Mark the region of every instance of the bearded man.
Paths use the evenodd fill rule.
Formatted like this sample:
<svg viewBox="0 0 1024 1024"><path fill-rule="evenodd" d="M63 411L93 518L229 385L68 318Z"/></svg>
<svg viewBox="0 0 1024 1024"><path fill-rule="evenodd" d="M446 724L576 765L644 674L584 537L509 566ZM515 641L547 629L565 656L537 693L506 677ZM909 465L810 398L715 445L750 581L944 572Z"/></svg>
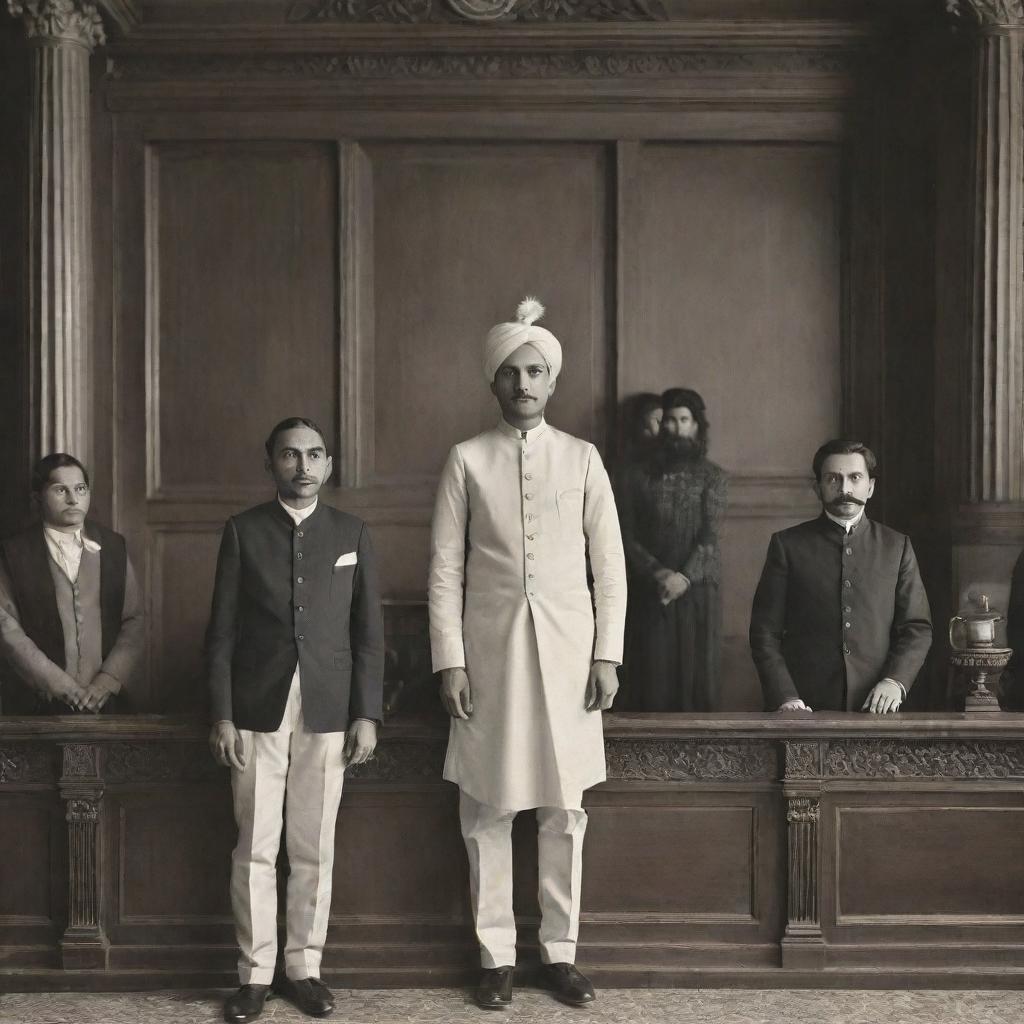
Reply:
<svg viewBox="0 0 1024 1024"><path fill-rule="evenodd" d="M650 459L626 470L619 496L625 550L630 572L630 586L625 666L629 676L629 709L647 711L715 711L718 703L721 619L719 528L726 504L727 480L723 470L707 458L708 426L705 403L695 390L674 387L663 394L660 444Z"/></svg>

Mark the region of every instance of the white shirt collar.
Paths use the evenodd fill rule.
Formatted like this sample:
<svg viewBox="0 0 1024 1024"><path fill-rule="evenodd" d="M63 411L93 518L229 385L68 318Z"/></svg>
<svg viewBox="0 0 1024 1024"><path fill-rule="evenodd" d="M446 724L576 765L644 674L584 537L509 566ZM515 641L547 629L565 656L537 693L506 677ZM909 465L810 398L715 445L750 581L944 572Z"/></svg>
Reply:
<svg viewBox="0 0 1024 1024"><path fill-rule="evenodd" d="M313 503L307 507L302 509L296 509L285 503L278 494L277 499L282 508L287 512L297 526L310 516L316 509L318 505L318 498L315 498Z"/></svg>
<svg viewBox="0 0 1024 1024"><path fill-rule="evenodd" d="M825 514L830 520L843 528L845 533L849 534L858 526L864 515L865 511L865 507L861 506L860 510L856 516L848 520L841 519L833 515L825 509Z"/></svg>
<svg viewBox="0 0 1024 1024"><path fill-rule="evenodd" d="M534 441L545 432L548 428L546 421L542 418L541 422L535 427L528 430L524 431L511 425L502 417L500 417L497 425L499 430L506 435L517 440L525 440L527 444Z"/></svg>
<svg viewBox="0 0 1024 1024"><path fill-rule="evenodd" d="M48 541L65 549L76 548L95 553L101 551L101 545L89 538L83 536L82 527L70 534L44 525L44 533Z"/></svg>

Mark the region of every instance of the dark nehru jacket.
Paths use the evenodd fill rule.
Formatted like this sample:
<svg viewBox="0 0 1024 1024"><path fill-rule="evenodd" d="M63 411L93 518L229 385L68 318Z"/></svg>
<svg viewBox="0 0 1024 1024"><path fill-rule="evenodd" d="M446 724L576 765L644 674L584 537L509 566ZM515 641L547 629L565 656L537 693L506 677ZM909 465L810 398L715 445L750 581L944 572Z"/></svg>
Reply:
<svg viewBox="0 0 1024 1024"><path fill-rule="evenodd" d="M383 633L374 554L365 525L360 519L319 502L315 511L297 526L276 499L229 519L223 532L206 643L212 720L231 720L236 727L261 732L275 731L281 723L294 670L299 665L303 715L307 728L314 732L344 731L352 718L382 718Z"/></svg>
<svg viewBox="0 0 1024 1024"><path fill-rule="evenodd" d="M849 536L825 515L773 535L753 603L749 635L753 658L759 674L768 711L789 700L802 699L815 710L859 710L874 684L888 676L900 682L909 691L930 647L932 634L929 605L909 538L864 516Z"/></svg>

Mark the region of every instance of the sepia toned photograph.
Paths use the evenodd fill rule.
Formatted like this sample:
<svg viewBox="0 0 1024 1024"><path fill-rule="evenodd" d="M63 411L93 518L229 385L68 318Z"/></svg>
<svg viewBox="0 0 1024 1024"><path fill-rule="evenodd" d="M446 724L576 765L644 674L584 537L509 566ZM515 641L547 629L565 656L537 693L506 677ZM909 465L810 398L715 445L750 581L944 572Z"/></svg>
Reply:
<svg viewBox="0 0 1024 1024"><path fill-rule="evenodd" d="M449 1024L503 1013L520 1021L1016 1023L1024 1014L1024 7L1020 0L6 0L0 7L0 959L0 1024L334 1020L358 1024Z"/></svg>

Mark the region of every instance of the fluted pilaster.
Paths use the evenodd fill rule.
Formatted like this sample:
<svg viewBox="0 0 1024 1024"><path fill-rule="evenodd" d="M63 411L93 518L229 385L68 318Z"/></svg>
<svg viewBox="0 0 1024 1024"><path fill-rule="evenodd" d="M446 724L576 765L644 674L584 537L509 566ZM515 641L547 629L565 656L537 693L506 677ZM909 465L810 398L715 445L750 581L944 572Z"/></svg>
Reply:
<svg viewBox="0 0 1024 1024"><path fill-rule="evenodd" d="M68 920L61 942L62 962L65 969L105 968L108 943L100 919L100 834L103 786L99 770L99 748L85 744L65 744L63 748L63 767L60 783L61 795L65 802L68 831Z"/></svg>
<svg viewBox="0 0 1024 1024"><path fill-rule="evenodd" d="M969 499L974 502L1024 502L1024 0L951 0L950 9L975 28L975 92L973 170L973 272L971 312L971 445L969 455Z"/></svg>
<svg viewBox="0 0 1024 1024"><path fill-rule="evenodd" d="M91 230L89 57L94 46L105 41L97 7L82 0L7 0L8 11L22 19L33 52L32 65L29 167L30 197L29 331L31 380L31 458L53 450L69 451L88 462L91 458Z"/></svg>

